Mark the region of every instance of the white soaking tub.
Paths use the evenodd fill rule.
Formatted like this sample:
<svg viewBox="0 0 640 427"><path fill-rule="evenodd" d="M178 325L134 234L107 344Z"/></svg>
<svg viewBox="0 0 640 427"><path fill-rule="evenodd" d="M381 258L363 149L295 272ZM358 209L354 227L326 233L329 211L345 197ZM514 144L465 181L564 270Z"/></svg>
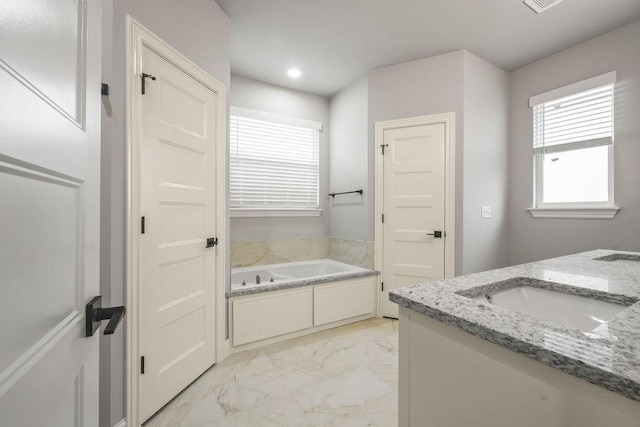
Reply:
<svg viewBox="0 0 640 427"><path fill-rule="evenodd" d="M231 289L226 293L229 299L231 351L239 351L330 328L370 318L377 314L377 272L363 268L328 259L266 265L232 269L231 280ZM257 284L256 276L261 278Z"/></svg>
<svg viewBox="0 0 640 427"><path fill-rule="evenodd" d="M293 287L344 279L362 277L369 275L375 275L374 271L329 259L307 261L265 265L232 269L231 276L231 290L228 294L246 294ZM259 276L260 284L256 283Z"/></svg>

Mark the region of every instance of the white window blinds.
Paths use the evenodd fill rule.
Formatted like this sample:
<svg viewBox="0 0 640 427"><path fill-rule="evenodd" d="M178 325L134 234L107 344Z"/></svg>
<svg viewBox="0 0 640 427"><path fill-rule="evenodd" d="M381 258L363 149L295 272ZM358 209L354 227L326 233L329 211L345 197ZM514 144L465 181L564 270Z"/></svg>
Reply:
<svg viewBox="0 0 640 427"><path fill-rule="evenodd" d="M230 207L237 209L318 209L319 157L319 128L300 126L255 118L255 114L245 116L231 112L230 127Z"/></svg>
<svg viewBox="0 0 640 427"><path fill-rule="evenodd" d="M613 144L613 107L614 83L609 83L603 85L541 102L533 105L533 148L535 154L555 152ZM543 94L537 97L550 97Z"/></svg>

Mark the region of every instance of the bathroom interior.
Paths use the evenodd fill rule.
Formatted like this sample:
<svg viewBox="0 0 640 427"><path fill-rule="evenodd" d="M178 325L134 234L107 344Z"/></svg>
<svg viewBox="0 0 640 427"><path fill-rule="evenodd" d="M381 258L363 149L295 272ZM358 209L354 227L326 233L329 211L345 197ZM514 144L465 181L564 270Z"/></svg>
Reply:
<svg viewBox="0 0 640 427"><path fill-rule="evenodd" d="M624 206L613 220L534 218L530 212L532 193L530 96L616 70L616 106L623 102L623 59L638 77L638 55L619 48L620 58L610 58L610 44L626 36L609 33L509 73L466 49L372 69L323 96L329 89L305 91L300 81L313 71L300 60L254 72L260 59L247 59L263 47L240 53L235 46L234 10L251 23L250 5L234 7L231 2L220 2L231 18L230 135L230 226L228 235L231 275L228 297L228 339L232 354L251 354L254 360L241 363L235 384L237 401L228 382L217 387L225 393L204 399L215 408L228 403L234 408L217 420L258 425L396 425L398 414L398 378L387 378L396 366L387 359L398 355L397 324L392 320L372 325L392 334L380 337L388 348L351 343L325 359L312 359L312 365L344 365L328 373L285 363L277 357L291 347L304 359L305 353L297 348L300 342L316 349L301 337L369 319L398 319L398 308L387 300L389 288L480 272L595 249L639 250L637 231L626 236L618 229L637 230L631 210L637 197L625 194L624 182L616 180L616 206ZM392 214L376 204L377 162L382 160L375 127L378 122L451 112L455 115L455 200L454 228L433 218L423 210L425 221L401 215L398 228L432 230L440 224L455 242L453 274L447 271L425 274L393 275L386 271L382 254L376 259L376 249L400 264L420 264L414 257L424 257L435 263L443 259L419 247L420 242L408 242L409 259L401 259L404 248L375 246L376 233L383 234L381 213ZM262 211L254 205L245 210L236 187L242 170L235 155L242 140L242 123L233 121L246 116L274 122L301 119L316 123L300 123L318 130L318 187L309 209ZM450 415L455 393L424 407L427 413L399 419L402 425L514 425L509 413L495 419L489 416L458 420L441 416L432 406L441 404ZM150 420L149 426L196 422L208 403L188 403L188 395ZM584 420L542 415L550 411L533 405L513 411L526 418L532 412L539 414L519 425L587 425ZM616 113L616 159L624 149L625 127ZM616 31L627 31L630 39L638 36L638 21ZM306 74L294 79L284 73L291 65ZM408 400L429 395L420 388L402 397ZM252 34L242 26L237 43L247 42ZM253 368L265 354L273 360L262 367ZM337 261L344 264L332 270L321 260ZM484 402L475 402L469 412L479 414ZM339 341L347 338L321 335L319 340ZM215 420L221 414L209 407L209 417ZM429 245L437 240L419 237ZM532 13L521 3L522 13ZM280 378L262 382L272 375ZM528 383L518 378L521 388ZM265 32L272 28L264 21ZM215 366L207 375L215 376Z"/></svg>
<svg viewBox="0 0 640 427"><path fill-rule="evenodd" d="M229 426L566 426L639 426L640 420L640 195L637 189L640 134L640 4L637 0L548 0L434 1L161 0L83 0L78 27L89 28L85 46L100 46L101 57L87 53L85 82L103 83L100 99L88 95L79 105L101 107L71 118L46 79L29 70L40 63L0 41L1 88L17 98L20 86L36 94L39 102L100 139L94 193L85 189L87 200L95 195L95 251L87 249L103 305L123 308L99 333L96 319L85 339L95 343L93 362L57 374L70 384L57 399L42 397L42 414L32 414L23 406L39 375L56 370L42 361L57 345L39 342L0 359L0 417L13 425L112 427ZM75 176L51 160L14 148L0 144L0 174L26 177L29 162L73 188ZM23 238L17 209L0 216L17 231L5 239L9 248ZM85 301L74 297L77 317L66 317L67 331L85 328ZM25 262L21 255L7 255L0 267L21 278L9 265ZM7 322L22 315L20 305L6 302ZM60 381L54 374L40 389L54 395ZM0 101L5 118L28 115ZM0 131L10 136L21 134L6 121ZM58 319L47 337L64 336ZM62 298L58 315L70 309ZM23 5L26 17L39 18Z"/></svg>

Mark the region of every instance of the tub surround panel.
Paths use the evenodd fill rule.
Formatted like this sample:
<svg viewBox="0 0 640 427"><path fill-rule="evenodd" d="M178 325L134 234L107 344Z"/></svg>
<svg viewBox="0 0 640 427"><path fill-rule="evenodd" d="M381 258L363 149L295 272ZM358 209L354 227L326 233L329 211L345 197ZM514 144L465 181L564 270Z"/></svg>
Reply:
<svg viewBox="0 0 640 427"><path fill-rule="evenodd" d="M640 354L637 350L640 340L640 303L634 304L616 316L612 320L590 332L584 332L491 305L480 303L460 294L478 293L477 288L516 278L527 278L545 282L553 282L578 288L580 295L602 299L603 292L621 296L629 301L640 300L640 263L630 262L604 262L595 259L620 254L635 257L638 253L604 250L593 251L444 280L394 290L390 292L390 299L404 307L440 321L491 342L634 400L640 401Z"/></svg>
<svg viewBox="0 0 640 427"><path fill-rule="evenodd" d="M376 311L376 302L375 293L377 288L375 277L371 276L348 280L337 280L334 275L329 283L295 289L277 289L272 286L255 286L259 288L270 288L271 292L265 292L254 295L233 295L230 299L230 335L233 352L266 344L270 342L286 340L296 336L313 333L328 327L356 322L373 317Z"/></svg>
<svg viewBox="0 0 640 427"><path fill-rule="evenodd" d="M234 268L251 266L268 264L269 252L268 246L266 241L253 241L255 242L232 243L231 246L231 268Z"/></svg>
<svg viewBox="0 0 640 427"><path fill-rule="evenodd" d="M328 258L328 243L326 238L301 238L295 239L241 242L231 244L231 260L232 268L247 267L261 265L303 261Z"/></svg>
<svg viewBox="0 0 640 427"><path fill-rule="evenodd" d="M313 314L312 310L313 300L313 289L305 288L270 295L266 297L235 299L231 301L233 309L231 318L232 328L232 339L233 347L299 331L313 326Z"/></svg>
<svg viewBox="0 0 640 427"><path fill-rule="evenodd" d="M283 241L279 240L267 242L270 249L270 263L279 263L290 262L298 260L323 259L327 257L326 243L320 238L314 239L296 239L292 241L287 240Z"/></svg>
<svg viewBox="0 0 640 427"><path fill-rule="evenodd" d="M303 261L328 258L364 268L373 268L374 250L373 242L326 237L310 238L240 242L231 244L231 264L233 268Z"/></svg>
<svg viewBox="0 0 640 427"><path fill-rule="evenodd" d="M357 266L371 269L375 266L373 264L374 254L374 246L373 242L367 241L353 240L331 237L329 240L329 257L338 261Z"/></svg>

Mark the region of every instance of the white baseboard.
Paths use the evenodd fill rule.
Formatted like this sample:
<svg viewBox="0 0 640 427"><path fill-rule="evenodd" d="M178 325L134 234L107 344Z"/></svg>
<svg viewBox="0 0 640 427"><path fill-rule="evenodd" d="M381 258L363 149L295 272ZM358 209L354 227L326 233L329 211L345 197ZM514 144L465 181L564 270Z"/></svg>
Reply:
<svg viewBox="0 0 640 427"><path fill-rule="evenodd" d="M127 420L123 419L117 423L114 427L126 427L126 421Z"/></svg>

